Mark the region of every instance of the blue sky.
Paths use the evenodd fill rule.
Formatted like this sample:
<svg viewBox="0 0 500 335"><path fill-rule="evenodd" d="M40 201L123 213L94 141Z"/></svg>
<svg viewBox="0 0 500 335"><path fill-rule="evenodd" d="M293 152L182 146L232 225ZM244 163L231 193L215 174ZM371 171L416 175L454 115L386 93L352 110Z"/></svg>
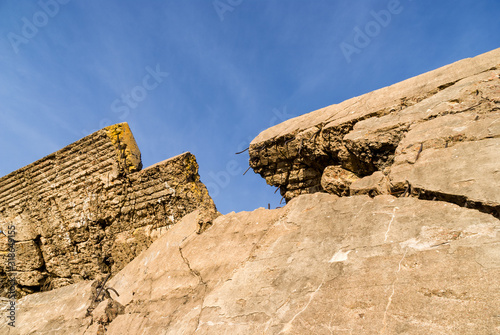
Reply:
<svg viewBox="0 0 500 335"><path fill-rule="evenodd" d="M444 65L500 47L500 4L499 0L461 1L392 0L388 1L279 0L144 0L140 1L122 0L46 0L36 1L0 0L0 177L45 156L105 126L125 121L129 123L140 148L144 167L186 151L194 153L199 163L201 179L207 186L219 210L224 213L279 205L280 197L262 178L251 171L242 176L248 165L248 153L235 155L263 130L286 119L389 85Z"/></svg>

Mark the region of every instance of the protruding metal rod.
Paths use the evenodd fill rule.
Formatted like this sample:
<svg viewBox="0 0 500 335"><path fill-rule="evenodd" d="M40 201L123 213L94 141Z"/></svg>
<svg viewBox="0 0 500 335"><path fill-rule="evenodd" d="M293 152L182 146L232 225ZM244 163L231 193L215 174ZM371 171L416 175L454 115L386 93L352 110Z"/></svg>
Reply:
<svg viewBox="0 0 500 335"><path fill-rule="evenodd" d="M234 154L240 154L250 149L249 148L249 147L239 152L238 152Z"/></svg>

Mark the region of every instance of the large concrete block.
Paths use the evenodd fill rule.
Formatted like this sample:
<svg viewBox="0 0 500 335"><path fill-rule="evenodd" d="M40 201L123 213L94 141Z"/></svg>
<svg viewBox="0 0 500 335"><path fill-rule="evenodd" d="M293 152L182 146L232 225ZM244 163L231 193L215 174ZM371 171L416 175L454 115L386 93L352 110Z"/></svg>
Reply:
<svg viewBox="0 0 500 335"><path fill-rule="evenodd" d="M154 241L160 234L173 225L186 214L200 207L209 213L207 217L216 216L216 210L206 188L200 181L195 157L190 152L179 155L142 170L141 155L128 125L124 123L102 129L42 159L16 171L0 179L0 229L7 233L9 225L15 227L17 278L21 294L68 284L83 279L92 279L102 273L117 272ZM8 244L0 242L0 248L4 258L2 271L10 273L5 264ZM128 233L128 239L119 243L115 241L117 237ZM6 293L9 284L5 282L0 284ZM136 233L144 227L150 227L140 234Z"/></svg>

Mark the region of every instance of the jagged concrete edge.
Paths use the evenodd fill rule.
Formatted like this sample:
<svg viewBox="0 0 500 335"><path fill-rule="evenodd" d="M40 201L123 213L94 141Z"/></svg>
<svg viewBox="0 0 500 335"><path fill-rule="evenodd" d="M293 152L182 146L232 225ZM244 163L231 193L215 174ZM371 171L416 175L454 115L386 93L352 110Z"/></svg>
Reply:
<svg viewBox="0 0 500 335"><path fill-rule="evenodd" d="M49 158L54 157L62 153L70 147L75 146L86 141L100 132L105 131L114 146L117 153L117 159L119 155L121 143L118 139L120 132L124 134L123 140L124 139L126 159L133 164L130 165L130 172L140 171L142 168L141 154L137 144L133 135L127 122L124 122L105 127L69 144L58 150L35 161L11 172L1 177L0 178L0 184L5 180L6 180L14 175L34 167Z"/></svg>
<svg viewBox="0 0 500 335"><path fill-rule="evenodd" d="M348 108L359 100L374 95L382 95L394 92L400 92L402 87L412 87L417 86L421 81L425 84L434 84L436 89L449 83L458 81L464 78L481 72L462 73L450 81L446 80L446 74L452 72L450 69L464 69L471 68L463 65L470 63L477 63L478 66L482 65L485 70L489 70L488 66L492 66L489 61L491 59L500 60L500 48L470 58L466 58L458 61L438 68L379 89L343 101L337 104L333 104L301 115L290 119L266 129L260 133L250 142L250 148L260 143L279 138L291 133L300 132L322 123L326 124L332 120L340 112ZM329 109L338 109L335 111L328 112ZM312 115L314 119L309 121ZM405 95L401 92L400 97ZM321 115L327 112L329 113L326 115ZM433 91L430 87L428 91ZM439 80L441 81L433 83Z"/></svg>

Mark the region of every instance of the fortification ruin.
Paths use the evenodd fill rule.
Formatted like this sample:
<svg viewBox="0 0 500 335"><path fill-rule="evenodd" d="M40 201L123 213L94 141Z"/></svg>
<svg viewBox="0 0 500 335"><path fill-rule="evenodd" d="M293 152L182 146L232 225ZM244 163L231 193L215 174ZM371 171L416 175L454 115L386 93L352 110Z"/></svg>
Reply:
<svg viewBox="0 0 500 335"><path fill-rule="evenodd" d="M204 185L200 182L196 160L191 153L183 153L142 170L141 154L127 123L122 123L102 129L66 147L0 179L0 229L7 233L9 225L15 227L15 272L8 270L8 237L0 235L0 251L4 257L0 269L0 283L5 297L9 284L9 280L15 274L19 295L52 289L87 279L94 279L101 274L117 272L186 214L202 207L203 213L200 217L200 225L206 226L216 214L215 206Z"/></svg>
<svg viewBox="0 0 500 335"><path fill-rule="evenodd" d="M500 330L500 131L500 48L471 59L466 59L379 90L289 120L263 131L249 144L250 166L271 185L278 187L288 204L281 208L217 215L216 209L198 175L195 159L189 152L141 170L140 153L126 123L108 127L30 165L0 179L0 228L8 232L9 225L16 227L16 260L20 294L31 293L16 301L16 328L0 323L1 334L279 334L497 334ZM14 274L8 268L7 237L0 236L3 261L1 276L5 294L7 280ZM108 272L107 281L90 280ZM8 314L9 301L0 310Z"/></svg>

